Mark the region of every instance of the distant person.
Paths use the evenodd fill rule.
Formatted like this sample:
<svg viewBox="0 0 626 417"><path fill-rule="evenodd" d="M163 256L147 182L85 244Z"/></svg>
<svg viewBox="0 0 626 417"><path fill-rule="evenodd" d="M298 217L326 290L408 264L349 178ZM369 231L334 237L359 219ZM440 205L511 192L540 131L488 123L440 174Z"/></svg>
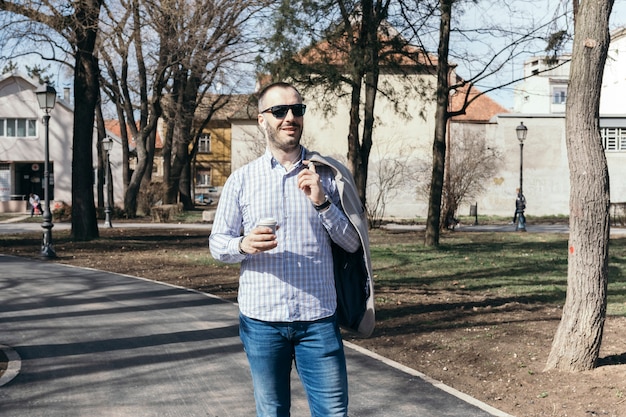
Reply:
<svg viewBox="0 0 626 417"><path fill-rule="evenodd" d="M42 213L40 201L40 197L38 195L34 193L30 193L29 198L29 203L31 207L31 217L36 214L36 215L40 215Z"/></svg>
<svg viewBox="0 0 626 417"><path fill-rule="evenodd" d="M513 214L513 224L517 223L518 217L522 224L526 224L526 219L524 215L524 211L526 208L526 198L522 192L519 188L516 189L517 195L515 198L515 214Z"/></svg>

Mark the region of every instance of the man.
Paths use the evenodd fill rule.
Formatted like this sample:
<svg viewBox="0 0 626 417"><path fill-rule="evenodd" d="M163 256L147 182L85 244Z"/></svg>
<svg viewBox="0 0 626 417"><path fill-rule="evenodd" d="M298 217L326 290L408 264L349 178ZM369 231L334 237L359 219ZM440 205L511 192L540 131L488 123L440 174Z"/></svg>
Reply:
<svg viewBox="0 0 626 417"><path fill-rule="evenodd" d="M251 369L258 417L290 416L290 374L293 360L306 392L312 417L347 417L348 395L347 373L342 341L336 317L337 297L334 282L331 240L349 253L355 253L361 246L362 239L341 208L340 197L332 170L324 165L316 166L305 159L307 152L300 144L303 128L303 116L306 108L298 91L287 83L275 83L260 91L258 122L266 137L267 147L264 155L234 172L226 182L218 205L210 239L210 249L213 256L223 262L241 262L239 293L240 335ZM263 218L277 219L276 231L256 224Z"/></svg>
<svg viewBox="0 0 626 417"><path fill-rule="evenodd" d="M519 222L518 226L525 227L525 218L524 211L526 207L526 201L524 196L520 188L515 189L517 193L516 200L516 207L514 216L513 220L513 224L515 224L519 218Z"/></svg>
<svg viewBox="0 0 626 417"><path fill-rule="evenodd" d="M40 198L37 194L31 193L30 192L29 199L29 203L31 207L31 216L32 218L34 214L38 215L42 213L41 208Z"/></svg>

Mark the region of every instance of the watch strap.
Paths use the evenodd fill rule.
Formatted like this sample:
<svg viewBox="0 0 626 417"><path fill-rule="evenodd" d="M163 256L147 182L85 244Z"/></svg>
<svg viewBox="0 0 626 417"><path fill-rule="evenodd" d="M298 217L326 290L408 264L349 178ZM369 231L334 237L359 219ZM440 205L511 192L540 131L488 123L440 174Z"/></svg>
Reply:
<svg viewBox="0 0 626 417"><path fill-rule="evenodd" d="M330 201L327 196L322 204L318 205L314 205L314 207L318 212L327 208L331 205L331 201Z"/></svg>

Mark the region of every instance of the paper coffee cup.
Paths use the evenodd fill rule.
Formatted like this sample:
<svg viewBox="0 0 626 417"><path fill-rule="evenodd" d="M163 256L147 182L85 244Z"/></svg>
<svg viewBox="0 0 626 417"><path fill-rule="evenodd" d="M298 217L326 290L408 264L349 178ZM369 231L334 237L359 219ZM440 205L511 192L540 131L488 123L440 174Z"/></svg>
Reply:
<svg viewBox="0 0 626 417"><path fill-rule="evenodd" d="M277 222L276 219L272 218L261 218L257 224L257 226L260 226L267 227L271 228L273 233L275 233L276 229Z"/></svg>

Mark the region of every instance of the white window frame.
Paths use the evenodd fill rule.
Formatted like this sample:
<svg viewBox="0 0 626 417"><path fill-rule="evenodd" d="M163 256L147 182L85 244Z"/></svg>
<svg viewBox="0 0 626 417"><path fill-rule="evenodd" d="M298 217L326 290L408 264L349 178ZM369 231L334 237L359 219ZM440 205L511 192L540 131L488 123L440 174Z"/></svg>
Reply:
<svg viewBox="0 0 626 417"><path fill-rule="evenodd" d="M565 104L567 99L567 87L561 86L555 86L554 88L553 86L552 97L552 104Z"/></svg>
<svg viewBox="0 0 626 417"><path fill-rule="evenodd" d="M196 187L207 187L211 186L211 180L212 172L211 168L201 168L203 169L198 169L196 175Z"/></svg>
<svg viewBox="0 0 626 417"><path fill-rule="evenodd" d="M17 118L0 118L0 137L15 138L32 138L37 137L37 119Z"/></svg>
<svg viewBox="0 0 626 417"><path fill-rule="evenodd" d="M605 152L626 152L626 128L620 127L604 127L599 130L601 130L602 144Z"/></svg>
<svg viewBox="0 0 626 417"><path fill-rule="evenodd" d="M198 153L211 153L211 134L209 133L203 133L198 140Z"/></svg>

